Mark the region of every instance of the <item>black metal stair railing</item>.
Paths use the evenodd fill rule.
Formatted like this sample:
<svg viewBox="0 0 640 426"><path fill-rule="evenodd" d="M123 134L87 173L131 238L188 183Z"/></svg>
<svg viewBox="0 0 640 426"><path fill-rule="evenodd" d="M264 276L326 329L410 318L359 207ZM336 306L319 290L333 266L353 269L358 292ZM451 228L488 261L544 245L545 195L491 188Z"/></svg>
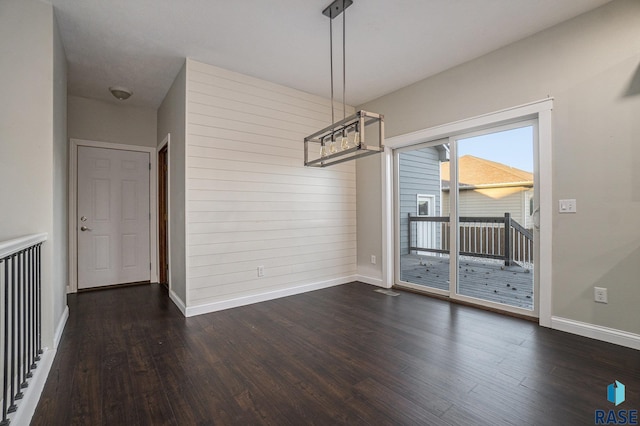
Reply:
<svg viewBox="0 0 640 426"><path fill-rule="evenodd" d="M2 416L0 426L4 426L10 423L9 415L18 409L18 402L24 395L23 391L29 386L28 379L31 378L42 353L41 294L42 273L41 275L42 241L26 238L28 246L22 247L18 246L0 256L0 297L2 310L0 335L2 367L0 371L2 390Z"/></svg>

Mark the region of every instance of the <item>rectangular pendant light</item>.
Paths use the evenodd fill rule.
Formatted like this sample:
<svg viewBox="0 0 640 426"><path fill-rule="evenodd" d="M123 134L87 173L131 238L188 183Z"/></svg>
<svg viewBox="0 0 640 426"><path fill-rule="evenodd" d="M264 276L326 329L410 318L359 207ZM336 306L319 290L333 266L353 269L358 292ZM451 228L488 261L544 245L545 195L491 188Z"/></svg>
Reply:
<svg viewBox="0 0 640 426"><path fill-rule="evenodd" d="M384 148L384 119L383 115L362 110L350 116L304 138L304 144L305 166L324 167L382 152Z"/></svg>

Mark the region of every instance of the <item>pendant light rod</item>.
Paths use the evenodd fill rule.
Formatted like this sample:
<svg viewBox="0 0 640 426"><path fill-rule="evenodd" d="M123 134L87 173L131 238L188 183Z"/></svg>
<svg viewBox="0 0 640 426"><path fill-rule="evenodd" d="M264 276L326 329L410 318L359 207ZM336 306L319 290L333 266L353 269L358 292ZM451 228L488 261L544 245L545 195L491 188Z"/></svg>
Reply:
<svg viewBox="0 0 640 426"><path fill-rule="evenodd" d="M342 29L343 31L342 48L343 64L342 71L343 83L342 87L343 115L343 119L346 118L346 36L346 9L353 4L353 0L336 0L324 9L323 14L330 18L330 62L331 84L331 103L332 123L335 122L334 101L334 79L333 56L333 34L332 23L333 19L343 13Z"/></svg>
<svg viewBox="0 0 640 426"><path fill-rule="evenodd" d="M334 111L334 80L333 57L333 40L332 19L330 19L330 59L331 89L331 123L335 122Z"/></svg>
<svg viewBox="0 0 640 426"><path fill-rule="evenodd" d="M343 55L343 91L342 95L343 105L343 121L346 117L346 8L344 5L345 0L342 0L343 6L343 41L342 51Z"/></svg>

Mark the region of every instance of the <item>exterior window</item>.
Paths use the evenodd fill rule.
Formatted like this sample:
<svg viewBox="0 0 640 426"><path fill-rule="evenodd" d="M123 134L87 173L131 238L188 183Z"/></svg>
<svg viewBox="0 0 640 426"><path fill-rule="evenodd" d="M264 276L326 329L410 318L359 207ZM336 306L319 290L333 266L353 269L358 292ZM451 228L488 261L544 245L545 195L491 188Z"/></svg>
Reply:
<svg viewBox="0 0 640 426"><path fill-rule="evenodd" d="M434 198L435 197L431 195L417 194L417 216L428 216L432 215L432 203Z"/></svg>
<svg viewBox="0 0 640 426"><path fill-rule="evenodd" d="M529 214L530 216L533 215L534 207L534 200L532 195L529 199Z"/></svg>

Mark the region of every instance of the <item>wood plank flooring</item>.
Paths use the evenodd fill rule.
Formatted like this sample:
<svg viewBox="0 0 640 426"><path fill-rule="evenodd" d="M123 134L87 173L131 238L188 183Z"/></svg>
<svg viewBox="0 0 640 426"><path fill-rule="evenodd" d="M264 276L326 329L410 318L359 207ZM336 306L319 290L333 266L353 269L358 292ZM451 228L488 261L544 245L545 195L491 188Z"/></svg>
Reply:
<svg viewBox="0 0 640 426"><path fill-rule="evenodd" d="M363 283L350 284L191 318L183 318L159 285L147 285L90 292L69 296L70 316L32 425L246 425L361 424L388 425L420 424L429 425L565 425L594 424L594 410L615 408L606 399L606 386L617 379L626 385L627 401L617 408L640 409L640 352L540 327L530 322L405 292L396 297L383 295Z"/></svg>

